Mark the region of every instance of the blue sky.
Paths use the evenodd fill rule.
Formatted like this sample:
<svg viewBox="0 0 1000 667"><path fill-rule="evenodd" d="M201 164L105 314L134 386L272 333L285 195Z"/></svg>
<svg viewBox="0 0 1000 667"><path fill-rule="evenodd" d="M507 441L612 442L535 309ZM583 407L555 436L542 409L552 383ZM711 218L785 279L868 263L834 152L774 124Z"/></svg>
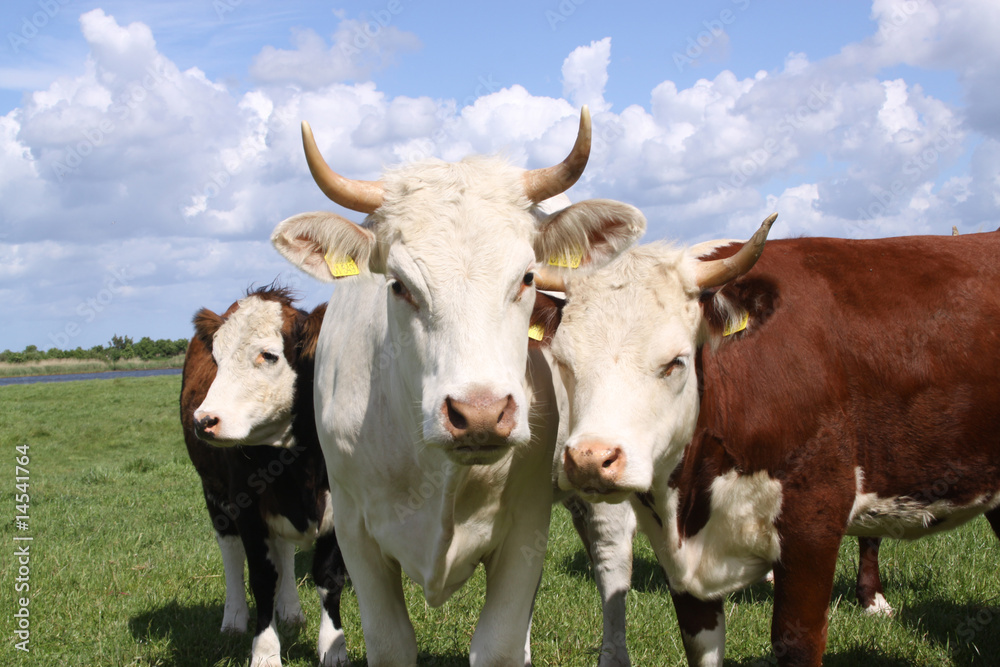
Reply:
<svg viewBox="0 0 1000 667"><path fill-rule="evenodd" d="M570 196L615 198L641 206L651 223L645 240L665 238L685 243L720 237L745 237L772 210L781 214L772 236L815 235L858 237L996 229L1000 189L1000 5L993 0L876 0L869 2L722 0L702 3L563 2L429 3L412 0L265 3L261 0L184 0L176 2L37 0L0 6L0 303L0 349L91 347L119 335L187 338L192 314L202 306L223 310L249 286L279 279L299 289L308 308L327 298L330 289L298 273L270 248L268 234L280 220L305 210L332 208L308 177L298 136L298 121L309 119L332 166L351 177L376 178L384 166L418 158L501 152L517 164L533 168L560 160L571 145L579 106L591 105L597 138L590 166Z"/></svg>

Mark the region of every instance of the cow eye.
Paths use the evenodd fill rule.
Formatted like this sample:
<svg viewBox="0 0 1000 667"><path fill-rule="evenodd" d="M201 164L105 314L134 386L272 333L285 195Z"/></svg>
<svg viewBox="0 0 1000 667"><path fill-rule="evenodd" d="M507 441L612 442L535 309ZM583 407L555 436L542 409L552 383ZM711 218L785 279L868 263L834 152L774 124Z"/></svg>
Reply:
<svg viewBox="0 0 1000 667"><path fill-rule="evenodd" d="M278 355L272 353L268 351L262 351L258 358L258 363L262 363L273 364L278 361Z"/></svg>
<svg viewBox="0 0 1000 667"><path fill-rule="evenodd" d="M524 276L523 281L524 286L531 286L534 281L534 272L527 272Z"/></svg>
<svg viewBox="0 0 1000 667"><path fill-rule="evenodd" d="M659 378L666 378L672 375L676 371L684 369L686 365L685 359L677 357L660 367L658 374Z"/></svg>
<svg viewBox="0 0 1000 667"><path fill-rule="evenodd" d="M396 278L390 279L390 289L396 297L409 303L412 307L417 308L417 304L410 291L403 282Z"/></svg>

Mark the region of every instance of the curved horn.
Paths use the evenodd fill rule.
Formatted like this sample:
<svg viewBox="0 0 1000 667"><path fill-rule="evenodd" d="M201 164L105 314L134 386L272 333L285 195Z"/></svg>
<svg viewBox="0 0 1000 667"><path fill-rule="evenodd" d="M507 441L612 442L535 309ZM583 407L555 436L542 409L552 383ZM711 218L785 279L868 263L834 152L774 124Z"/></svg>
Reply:
<svg viewBox="0 0 1000 667"><path fill-rule="evenodd" d="M754 265L763 251L768 232L777 217L777 213L773 213L765 219L758 230L743 246L739 251L730 257L714 260L704 261L699 264L696 270L696 283L702 290L720 286L748 272Z"/></svg>
<svg viewBox="0 0 1000 667"><path fill-rule="evenodd" d="M346 208L363 213L371 213L381 206L383 199L383 188L381 182L354 180L348 179L334 172L328 165L322 156L317 146L310 126L307 121L302 121L303 146L310 171L317 185L332 201Z"/></svg>
<svg viewBox="0 0 1000 667"><path fill-rule="evenodd" d="M537 267L534 271L534 283L537 289L548 291L561 292L565 292L566 290L564 277L556 272L543 267Z"/></svg>
<svg viewBox="0 0 1000 667"><path fill-rule="evenodd" d="M532 202L538 203L563 192L570 188L581 176L589 158L592 132L589 108L585 105L581 110L580 122L577 139L569 156L560 164L550 167L526 171L524 175L525 193Z"/></svg>

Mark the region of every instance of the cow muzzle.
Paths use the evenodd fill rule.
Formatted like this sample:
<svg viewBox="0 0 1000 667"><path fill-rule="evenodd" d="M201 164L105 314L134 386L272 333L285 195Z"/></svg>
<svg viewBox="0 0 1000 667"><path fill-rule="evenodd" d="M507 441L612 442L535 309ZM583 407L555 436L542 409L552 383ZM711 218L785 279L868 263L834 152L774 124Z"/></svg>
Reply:
<svg viewBox="0 0 1000 667"><path fill-rule="evenodd" d="M446 396L440 408L444 428L453 440L448 445L450 450L461 457L486 458L496 458L511 445L511 436L517 425L517 403L512 395L498 396L488 391L478 390L467 393L464 397Z"/></svg>
<svg viewBox="0 0 1000 667"><path fill-rule="evenodd" d="M626 455L621 446L598 440L583 440L565 448L563 460L563 470L571 486L586 496L601 500L616 501L624 499L631 491L621 486L627 463Z"/></svg>
<svg viewBox="0 0 1000 667"><path fill-rule="evenodd" d="M221 430L221 421L219 417L213 414L196 412L194 416L194 429L198 437L203 440L211 442L216 440Z"/></svg>

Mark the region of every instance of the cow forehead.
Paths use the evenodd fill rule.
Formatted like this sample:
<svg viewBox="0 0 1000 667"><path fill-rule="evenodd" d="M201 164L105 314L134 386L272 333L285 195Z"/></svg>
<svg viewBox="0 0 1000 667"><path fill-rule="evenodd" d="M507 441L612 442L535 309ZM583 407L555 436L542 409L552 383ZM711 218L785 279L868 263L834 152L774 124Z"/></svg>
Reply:
<svg viewBox="0 0 1000 667"><path fill-rule="evenodd" d="M252 350L256 354L256 347L281 340L284 317L282 305L277 301L262 299L254 295L240 300L237 307L219 328L213 339L213 354L218 361Z"/></svg>
<svg viewBox="0 0 1000 667"><path fill-rule="evenodd" d="M616 354L629 350L640 356L658 355L661 345L682 346L693 342L701 317L691 262L682 250L663 244L652 244L628 250L606 267L591 274L572 278L568 286L568 299L552 350L560 357L581 360L589 356L588 351L602 355L614 350Z"/></svg>
<svg viewBox="0 0 1000 667"><path fill-rule="evenodd" d="M409 164L386 173L382 179L385 194L382 206L372 216L371 221L381 242L403 242L414 248L446 242L453 247L457 245L474 247L491 236L531 240L535 230L531 202L524 196L523 171L498 158L477 156L454 163L432 160Z"/></svg>

